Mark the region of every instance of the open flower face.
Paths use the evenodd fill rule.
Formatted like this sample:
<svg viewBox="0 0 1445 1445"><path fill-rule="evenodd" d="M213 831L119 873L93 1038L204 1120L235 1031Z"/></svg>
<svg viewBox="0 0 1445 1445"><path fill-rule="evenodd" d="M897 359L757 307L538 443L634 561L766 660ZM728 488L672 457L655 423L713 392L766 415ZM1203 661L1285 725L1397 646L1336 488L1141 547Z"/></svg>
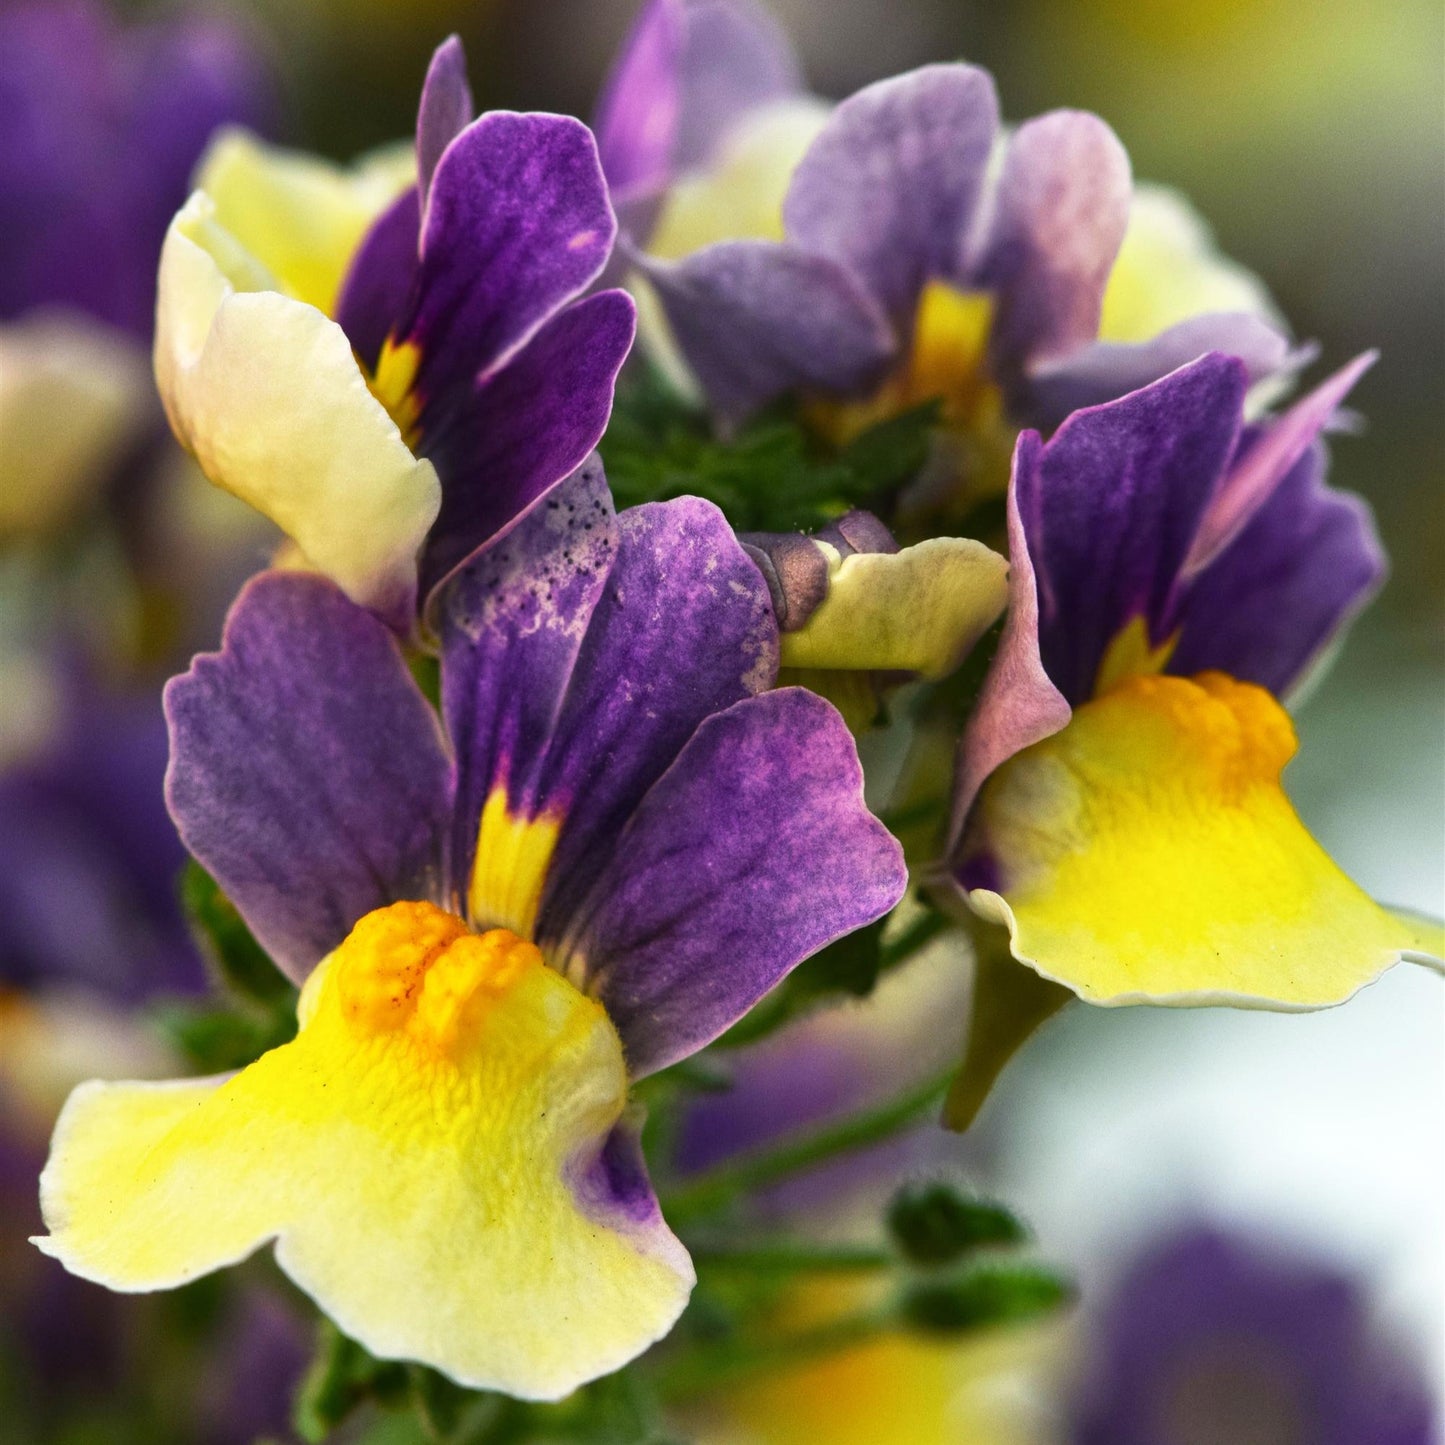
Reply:
<svg viewBox="0 0 1445 1445"><path fill-rule="evenodd" d="M1213 348L1241 356L1256 379L1278 373L1289 359L1285 332L1257 282L1213 253L1207 233L1179 199L1146 187L1133 194L1127 155L1105 123L1086 113L1058 110L1003 133L992 78L974 66L937 64L868 87L828 112L816 102L759 85L760 62L732 61L734 108L719 113L711 91L693 102L712 115L709 149L681 143L690 95L689 40L704 8L655 0L615 69L599 125L613 138L608 175L659 177L671 165L666 196L654 205L636 263L667 318L663 352L675 345L692 377L724 424L734 424L781 395L799 396L809 421L833 441L846 441L870 425L931 400L940 403L943 429L970 490L1002 490L1015 426L1057 424L1074 407L1123 395ZM757 29L752 56L769 32Z"/></svg>
<svg viewBox="0 0 1445 1445"><path fill-rule="evenodd" d="M1033 432L1020 438L1010 495L1011 611L998 654L961 750L953 872L978 913L1008 925L1014 956L1094 1003L1216 1003L1299 1010L1338 1004L1403 956L1437 963L1435 931L1380 909L1337 869L1297 820L1279 781L1296 744L1293 727L1278 699L1289 696L1381 580L1384 565L1365 506L1325 486L1320 431L1369 358L1348 367L1266 428L1243 423L1247 371L1237 359L1212 355L1123 400L1074 415L1047 445Z"/></svg>
<svg viewBox="0 0 1445 1445"><path fill-rule="evenodd" d="M387 153L342 173L313 160L265 151L241 136L224 139L201 171L199 189L173 223L162 255L155 368L172 426L210 478L270 516L294 542L302 560L401 631L410 630L417 605L454 566L580 464L606 427L616 373L631 343L634 311L626 294L609 290L575 301L602 271L616 228L590 132L568 117L491 113L473 122L459 45L453 40L434 59L419 111L416 162Z"/></svg>
<svg viewBox="0 0 1445 1445"><path fill-rule="evenodd" d="M589 465L460 569L438 598L444 731L412 680L391 632L321 577L265 573L237 601L220 654L202 658L168 690L173 746L168 796L184 837L302 992L298 1037L229 1079L82 1087L62 1115L42 1189L50 1251L75 1272L128 1291L169 1287L240 1259L274 1238L279 1263L351 1335L380 1355L422 1359L467 1384L551 1398L624 1363L671 1327L693 1283L689 1258L662 1220L625 1112L628 1081L686 1056L721 1032L805 955L889 910L906 883L900 849L863 807L857 754L837 712L803 689L774 689L778 639L764 582L714 507L691 499L614 514L599 468Z"/></svg>

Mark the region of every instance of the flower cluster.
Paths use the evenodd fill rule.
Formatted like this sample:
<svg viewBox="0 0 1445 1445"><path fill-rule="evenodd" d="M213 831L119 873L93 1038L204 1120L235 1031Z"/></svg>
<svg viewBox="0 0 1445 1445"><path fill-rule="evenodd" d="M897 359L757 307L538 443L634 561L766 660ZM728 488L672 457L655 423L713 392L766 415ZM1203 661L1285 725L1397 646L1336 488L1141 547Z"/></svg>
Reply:
<svg viewBox="0 0 1445 1445"><path fill-rule="evenodd" d="M1134 185L1124 147L1097 116L1060 110L1005 130L992 78L969 64L929 65L830 106L809 94L778 30L745 4L648 0L614 66L595 119L475 110L458 40L435 51L413 138L340 167L227 127L214 136L160 246L153 367L169 426L209 481L266 516L284 536L231 603L221 642L166 685L166 804L213 911L201 919L223 966L237 935L275 1027L205 1078L82 1083L61 1112L40 1184L46 1255L117 1292L169 1290L274 1246L275 1262L349 1339L380 1361L415 1361L467 1390L552 1402L626 1366L677 1327L710 1257L739 1253L790 1172L919 1121L954 1080L947 1117L966 1128L1007 1059L1064 1002L1316 1010L1343 1002L1401 958L1443 967L1437 927L1372 902L1309 837L1279 781L1296 743L1287 708L1385 575L1367 505L1327 485L1327 436L1368 355L1286 403L1311 354L1174 192ZM972 1250L1022 1242L1008 1215L933 1197L894 1209L888 1286L760 1295L771 1330L840 1302L877 1326L946 1334L1048 1311L1064 1293L1044 1271L972 1268ZM925 951L937 978L889 1046L931 1060L890 1107L871 1096L880 1049L819 1053L818 1029L796 1026ZM706 1326L682 1326L670 1390L682 1397L716 1362ZM733 1051L768 1034L772 1059L734 1072Z"/></svg>

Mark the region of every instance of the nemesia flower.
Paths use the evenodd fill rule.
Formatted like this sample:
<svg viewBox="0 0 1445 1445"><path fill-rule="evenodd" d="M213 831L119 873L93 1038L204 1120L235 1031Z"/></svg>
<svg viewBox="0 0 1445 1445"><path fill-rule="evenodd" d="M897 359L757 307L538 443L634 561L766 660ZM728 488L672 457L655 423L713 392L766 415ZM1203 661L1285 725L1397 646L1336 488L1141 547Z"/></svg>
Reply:
<svg viewBox="0 0 1445 1445"><path fill-rule="evenodd" d="M694 10L677 0L654 0L615 66L598 128L608 138L608 173L631 193L641 175L652 192L673 183L634 259L666 316L671 344L721 421L734 425L777 396L799 395L810 421L832 439L847 440L871 424L935 398L959 468L974 491L1003 476L1014 424L1055 425L1076 406L1119 396L1214 348L1242 356L1255 379L1277 375L1291 358L1283 326L1257 281L1213 253L1207 231L1172 192L1132 187L1127 154L1104 122L1081 111L1052 111L1002 135L993 81L976 66L934 65L867 87L826 114L815 101L778 101L776 88L749 102L745 86L722 87L731 107L699 99L711 145L686 143ZM762 69L735 62L744 77Z"/></svg>
<svg viewBox="0 0 1445 1445"><path fill-rule="evenodd" d="M570 117L494 112L473 121L458 41L439 48L424 87L417 128L416 165L389 152L343 172L306 157L269 152L234 134L220 142L199 174L199 189L172 223L162 256L155 359L158 382L174 430L211 480L266 513L292 539L303 561L405 632L418 604L455 565L578 466L600 438L610 411L614 378L632 341L633 307L625 292L605 291L575 300L602 271L616 230L591 133Z"/></svg>
<svg viewBox="0 0 1445 1445"><path fill-rule="evenodd" d="M1075 414L1047 444L1031 431L1020 438L1009 497L1012 603L999 650L961 747L951 870L974 910L1009 929L1013 956L1093 1003L1220 1004L1302 1010L1340 1003L1402 957L1439 965L1434 930L1379 908L1340 872L1303 828L1280 786L1280 772L1296 749L1294 730L1282 705L1380 582L1385 567L1367 510L1359 500L1327 488L1319 432L1371 357L1360 358L1266 427L1244 424L1247 371L1239 360L1213 354L1122 400Z"/></svg>
<svg viewBox="0 0 1445 1445"><path fill-rule="evenodd" d="M273 110L267 77L242 27L216 16L182 13L151 24L121 27L103 5L85 0L19 0L0 11L0 293L0 542L53 533L74 521L114 478L159 418L144 354L155 312L155 263L170 216L185 197L191 169L214 128L227 121L265 126Z"/></svg>
<svg viewBox="0 0 1445 1445"><path fill-rule="evenodd" d="M884 524L870 513L854 510L816 533L743 533L739 538L767 581L781 631L781 664L838 705L847 718L866 724L875 711L882 686L918 677L938 679L953 671L1002 612L1007 600L1006 559L972 538L932 538L901 550Z"/></svg>
<svg viewBox="0 0 1445 1445"><path fill-rule="evenodd" d="M1325 1445L1427 1445L1438 1440L1428 1386L1371 1323L1369 1304L1359 1283L1330 1265L1283 1252L1269 1240L1194 1225L1155 1243L1124 1273L1089 1339L1084 1377L1065 1439L1073 1445L1152 1445L1158 1441L1280 1440Z"/></svg>
<svg viewBox="0 0 1445 1445"><path fill-rule="evenodd" d="M322 577L265 573L241 594L220 654L203 657L167 690L174 748L167 793L184 838L301 991L299 1035L229 1079L81 1087L64 1110L41 1186L49 1252L78 1274L128 1291L169 1287L241 1259L274 1238L278 1262L347 1332L377 1354L431 1363L465 1384L550 1399L624 1363L669 1329L688 1298L693 1269L658 1212L626 1107L628 1081L668 1065L716 1037L805 955L890 910L907 881L899 847L865 809L853 741L833 708L804 689L776 689L777 631L764 584L716 508L691 498L614 515L599 467L589 466L461 568L438 599L445 736L385 626Z"/></svg>

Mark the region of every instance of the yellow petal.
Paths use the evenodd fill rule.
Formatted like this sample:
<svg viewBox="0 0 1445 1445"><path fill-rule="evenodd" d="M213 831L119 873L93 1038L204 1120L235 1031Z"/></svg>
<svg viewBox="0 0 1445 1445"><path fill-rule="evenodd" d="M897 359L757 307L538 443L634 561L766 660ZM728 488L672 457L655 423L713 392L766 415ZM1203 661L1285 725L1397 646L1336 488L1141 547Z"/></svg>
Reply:
<svg viewBox="0 0 1445 1445"><path fill-rule="evenodd" d="M971 538L932 538L894 553L858 553L839 560L832 548L828 595L801 629L781 635L781 665L794 668L910 671L934 679L953 671L1002 612L1007 596L1007 562L1002 556Z"/></svg>
<svg viewBox="0 0 1445 1445"><path fill-rule="evenodd" d="M1099 334L1103 341L1130 343L1148 341L1170 327L1189 318L1210 313L1241 312L1257 315L1284 331L1284 324L1260 279L1217 250L1207 225L1182 195L1169 187L1141 184L1135 187L1127 229L1105 292Z"/></svg>
<svg viewBox="0 0 1445 1445"><path fill-rule="evenodd" d="M278 289L331 315L353 254L375 220L416 177L411 146L389 147L345 168L308 154L267 145L241 129L227 129L211 144L197 171L196 186L213 200L217 222L274 277Z"/></svg>
<svg viewBox="0 0 1445 1445"><path fill-rule="evenodd" d="M986 784L970 826L969 851L990 858L999 884L968 895L979 912L1009 926L1015 956L1094 1003L1226 1004L1293 1010L1339 1004L1403 957L1429 963L1430 931L1390 915L1347 879L1305 830L1280 787L1280 773L1297 746L1290 720L1269 693L1217 674L1197 678L1137 677L1079 708L1063 731L1016 756Z"/></svg>
<svg viewBox="0 0 1445 1445"><path fill-rule="evenodd" d="M796 97L757 109L732 130L720 147L715 162L705 171L681 178L670 190L647 249L663 259L678 259L711 243L733 239L783 240L782 206L795 168L828 119L829 106L811 97Z"/></svg>
<svg viewBox="0 0 1445 1445"><path fill-rule="evenodd" d="M38 313L0 328L0 539L47 532L70 522L110 478L143 426L154 417L154 398L142 351L127 337L80 314Z"/></svg>
<svg viewBox="0 0 1445 1445"><path fill-rule="evenodd" d="M212 199L198 191L172 222L161 259L155 359L157 381L174 431L212 482L254 506L293 539L310 565L334 579L355 601L389 614L406 612L415 588L417 554L440 506L440 486L431 463L414 457L382 404L371 394L343 330L314 307L281 294L271 273L221 225Z"/></svg>
<svg viewBox="0 0 1445 1445"><path fill-rule="evenodd" d="M61 1117L41 1185L48 1237L36 1242L79 1275L128 1292L171 1287L243 1258L274 1238L278 1263L344 1331L381 1357L421 1359L464 1384L531 1398L559 1398L587 1380L621 1366L669 1329L686 1302L694 1276L687 1255L646 1199L619 1201L602 1181L598 1152L624 1110L627 1083L620 1042L603 1009L545 966L534 947L501 930L479 936L429 904L397 904L367 916L307 986L298 1037L228 1079L156 1084L86 1084L75 1092Z"/></svg>

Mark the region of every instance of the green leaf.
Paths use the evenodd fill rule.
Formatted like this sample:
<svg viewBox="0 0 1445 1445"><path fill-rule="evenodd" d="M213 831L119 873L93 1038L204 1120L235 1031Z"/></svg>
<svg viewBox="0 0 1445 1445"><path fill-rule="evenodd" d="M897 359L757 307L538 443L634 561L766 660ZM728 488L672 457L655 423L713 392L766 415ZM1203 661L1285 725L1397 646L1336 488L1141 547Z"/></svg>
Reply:
<svg viewBox="0 0 1445 1445"><path fill-rule="evenodd" d="M204 1074L226 1072L244 1067L269 1050L289 1041L297 1031L294 1010L279 1009L273 1013L242 1012L223 1006L177 1004L164 1007L158 1012L158 1021L164 1034L198 1071Z"/></svg>
<svg viewBox="0 0 1445 1445"><path fill-rule="evenodd" d="M951 1280L921 1282L905 1292L900 1304L900 1314L908 1326L926 1333L952 1335L997 1325L1020 1323L1048 1316L1072 1300L1073 1288L1057 1274L1038 1266L994 1266L979 1268Z"/></svg>
<svg viewBox="0 0 1445 1445"><path fill-rule="evenodd" d="M328 1321L322 1320L317 1353L296 1397L292 1420L298 1434L313 1445L323 1441L358 1406L369 1399L383 1405L409 1404L411 1398L409 1368L401 1363L375 1360L364 1348L344 1335Z"/></svg>
<svg viewBox="0 0 1445 1445"><path fill-rule="evenodd" d="M969 1199L947 1182L937 1181L905 1184L890 1202L887 1215L888 1229L903 1255L911 1262L930 1269L954 1263L970 1252L983 1247L1017 1245L1028 1241L1028 1231L1008 1210L998 1205Z"/></svg>
<svg viewBox="0 0 1445 1445"><path fill-rule="evenodd" d="M294 1001L295 989L252 936L232 903L198 861L190 859L183 872L181 882L182 906L203 950L223 983L239 997L268 1009Z"/></svg>
<svg viewBox="0 0 1445 1445"><path fill-rule="evenodd" d="M783 407L750 422L727 441L711 435L705 417L679 400L653 372L641 367L621 390L601 452L612 492L619 508L692 494L715 502L739 531L814 530L856 505L880 505L919 470L927 454L938 407L933 402L873 427L841 452L829 452Z"/></svg>

